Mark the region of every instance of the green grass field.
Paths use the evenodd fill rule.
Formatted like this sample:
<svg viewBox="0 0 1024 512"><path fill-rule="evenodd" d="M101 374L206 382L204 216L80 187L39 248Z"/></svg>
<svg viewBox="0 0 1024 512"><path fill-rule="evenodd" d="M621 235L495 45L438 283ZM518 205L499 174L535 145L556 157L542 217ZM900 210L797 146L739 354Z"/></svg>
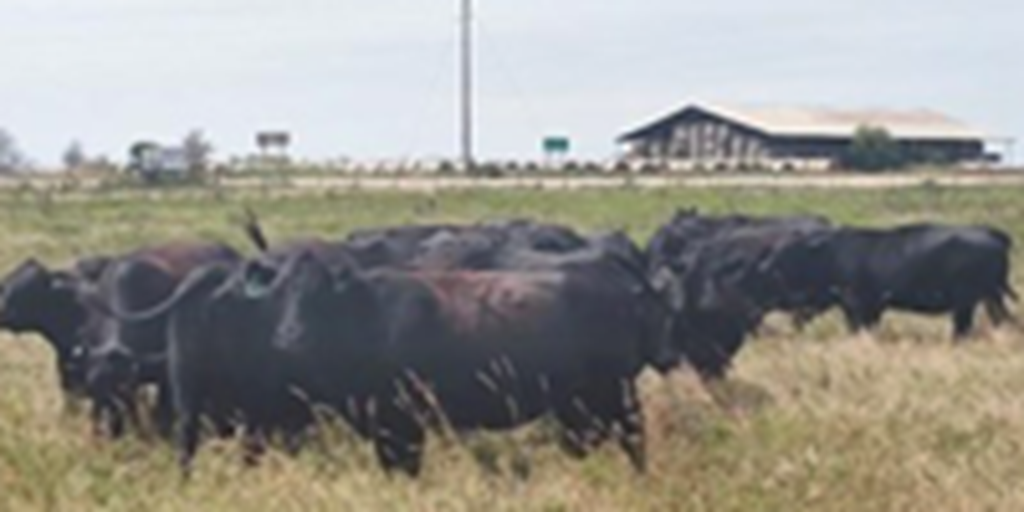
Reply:
<svg viewBox="0 0 1024 512"><path fill-rule="evenodd" d="M948 340L948 320L892 315L873 338L850 338L831 315L799 335L779 320L740 354L732 383L716 392L717 402L685 371L665 381L645 375L644 390L652 464L650 476L636 477L622 455L612 447L581 463L564 457L535 427L508 435L477 436L466 445L433 436L428 451L425 475L418 481L385 478L376 468L367 446L340 432L295 458L273 451L258 468L245 469L235 442L210 443L201 453L194 482L182 486L169 448L157 442L135 441L114 445L91 437L86 417L63 411L46 345L36 340L0 335L0 510L129 511L451 510L455 511L798 510L937 511L1024 510L1024 336L1011 330L992 333L984 323L976 344L954 347ZM583 228L625 228L642 241L679 206L697 206L715 212L826 214L839 222L876 226L913 221L982 222L1002 227L1024 243L1024 189L948 189L925 187L892 192L715 190L697 191L465 192L433 195L381 194L328 194L289 198L192 192L51 196L12 192L0 195L0 267L4 272L31 255L58 266L82 255L117 251L170 239L218 239L242 245L243 238L233 220L247 204L259 213L274 238L308 234L336 237L355 227L408 222L460 221L519 216L564 222ZM506 465L513 456L525 459L531 471L528 479L483 470L480 460L490 454ZM1024 290L1024 271L1016 269L1014 282Z"/></svg>

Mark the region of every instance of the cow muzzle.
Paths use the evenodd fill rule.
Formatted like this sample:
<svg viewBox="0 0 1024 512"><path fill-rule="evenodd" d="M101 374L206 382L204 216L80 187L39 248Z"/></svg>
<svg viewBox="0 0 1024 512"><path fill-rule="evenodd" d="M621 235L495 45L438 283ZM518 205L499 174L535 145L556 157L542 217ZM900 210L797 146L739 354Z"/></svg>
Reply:
<svg viewBox="0 0 1024 512"><path fill-rule="evenodd" d="M138 373L138 366L132 354L126 349L118 347L93 355L90 359L86 375L86 383L88 388L92 393L105 394L129 387Z"/></svg>

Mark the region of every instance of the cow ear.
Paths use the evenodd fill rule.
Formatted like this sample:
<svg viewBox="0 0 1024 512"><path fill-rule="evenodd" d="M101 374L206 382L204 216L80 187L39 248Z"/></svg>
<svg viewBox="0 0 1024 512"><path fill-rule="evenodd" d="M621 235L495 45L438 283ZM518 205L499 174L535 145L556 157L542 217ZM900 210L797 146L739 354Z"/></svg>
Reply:
<svg viewBox="0 0 1024 512"><path fill-rule="evenodd" d="M47 272L50 270L44 264L34 257L31 257L26 260L19 266L22 268L29 269L40 272Z"/></svg>
<svg viewBox="0 0 1024 512"><path fill-rule="evenodd" d="M242 273L242 278L243 292L245 297L251 299L256 299L264 297L268 295L280 272L278 268L258 260L253 260L246 263Z"/></svg>
<svg viewBox="0 0 1024 512"><path fill-rule="evenodd" d="M97 256L79 260L75 265L74 274L87 280L94 281L99 280L102 276L114 263L114 259L108 256Z"/></svg>

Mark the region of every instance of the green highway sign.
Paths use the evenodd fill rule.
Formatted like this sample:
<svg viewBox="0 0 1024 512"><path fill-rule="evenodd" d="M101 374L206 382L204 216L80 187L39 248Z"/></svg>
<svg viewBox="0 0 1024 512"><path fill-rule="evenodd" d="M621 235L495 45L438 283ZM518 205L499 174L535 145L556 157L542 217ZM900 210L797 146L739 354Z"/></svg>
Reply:
<svg viewBox="0 0 1024 512"><path fill-rule="evenodd" d="M571 148L571 142L568 137L552 136L543 138L543 149L546 154L566 154L570 152Z"/></svg>

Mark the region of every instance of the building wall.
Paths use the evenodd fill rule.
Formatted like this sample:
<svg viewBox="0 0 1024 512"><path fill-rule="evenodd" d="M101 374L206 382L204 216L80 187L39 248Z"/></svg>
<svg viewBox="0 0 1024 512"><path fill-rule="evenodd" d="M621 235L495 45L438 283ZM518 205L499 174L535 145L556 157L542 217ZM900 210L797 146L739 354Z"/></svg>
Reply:
<svg viewBox="0 0 1024 512"><path fill-rule="evenodd" d="M711 166L727 165L735 167L754 164L770 157L770 149L767 144L768 139L762 135L738 125L710 116L692 113L674 123L631 143L628 152L630 156L643 159L663 161L688 162L696 166L703 164Z"/></svg>
<svg viewBox="0 0 1024 512"><path fill-rule="evenodd" d="M985 144L980 141L901 141L905 153L914 163L954 164L961 163L973 163L982 162L985 158Z"/></svg>
<svg viewBox="0 0 1024 512"><path fill-rule="evenodd" d="M852 144L852 138L795 137L770 137L735 123L697 111L692 111L629 143L627 157L657 162L679 170L704 169L731 169L761 167L770 169L821 170L838 167ZM923 141L903 140L898 142L913 163L937 163L952 164L983 161L985 144L981 141Z"/></svg>

